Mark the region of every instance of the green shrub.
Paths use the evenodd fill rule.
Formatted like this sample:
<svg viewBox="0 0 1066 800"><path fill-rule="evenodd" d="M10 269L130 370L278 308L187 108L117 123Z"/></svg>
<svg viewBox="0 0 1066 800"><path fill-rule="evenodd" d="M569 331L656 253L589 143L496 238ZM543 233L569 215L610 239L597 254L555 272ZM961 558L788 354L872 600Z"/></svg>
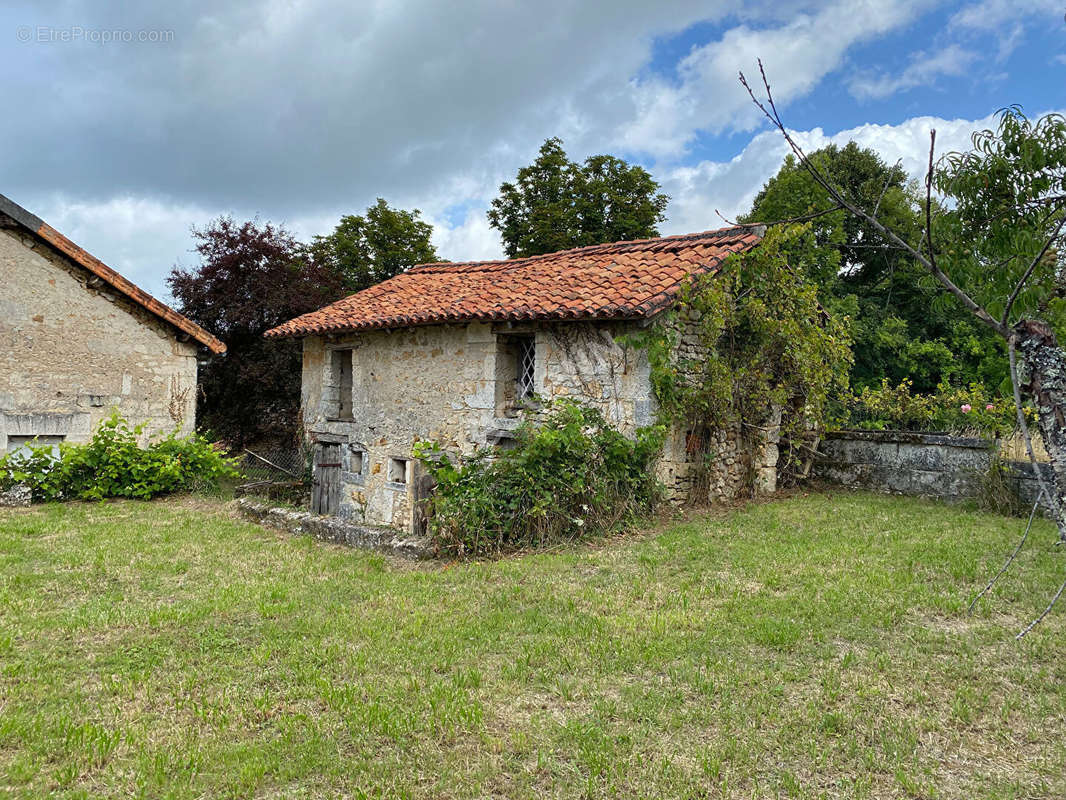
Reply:
<svg viewBox="0 0 1066 800"><path fill-rule="evenodd" d="M980 384L972 384L968 387L953 387L941 384L934 395L914 394L910 380L905 380L893 388L885 378L879 388L863 388L861 393L847 398L843 424L848 427L872 430L897 430L939 432L983 436L991 438L1009 436L1016 428L1016 413L1013 399L995 396ZM1036 421L1031 409L1026 409L1027 420Z"/></svg>
<svg viewBox="0 0 1066 800"><path fill-rule="evenodd" d="M61 444L57 454L52 446L31 447L0 458L0 488L22 483L30 486L35 501L42 502L69 499L98 500L111 497L149 499L155 496L179 491L217 489L223 479L238 475L234 460L226 458L204 438L195 434L184 438L171 434L142 448L137 442L144 425L131 428L125 419L115 413L100 425L89 442L81 445Z"/></svg>
<svg viewBox="0 0 1066 800"><path fill-rule="evenodd" d="M510 449L481 449L460 463L455 463L433 442L418 442L414 454L422 460L438 485L428 504L430 531L440 552L460 556L488 555L606 534L621 529L652 509L661 492L651 469L663 443L663 427L641 428L632 440L610 427L598 410L564 399L550 404L536 419L527 417L516 431L516 445Z"/></svg>

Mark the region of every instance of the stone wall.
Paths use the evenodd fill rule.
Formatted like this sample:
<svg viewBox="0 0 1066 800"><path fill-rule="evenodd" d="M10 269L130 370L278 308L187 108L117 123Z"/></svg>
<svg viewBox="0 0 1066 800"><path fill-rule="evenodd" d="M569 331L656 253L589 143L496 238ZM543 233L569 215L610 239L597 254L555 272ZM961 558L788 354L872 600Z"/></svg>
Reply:
<svg viewBox="0 0 1066 800"><path fill-rule="evenodd" d="M197 352L196 342L178 342L175 329L106 285L91 286L90 273L30 234L14 229L0 229L0 452L8 450L8 437L49 436L79 443L88 439L98 423L116 408L133 423L147 422L145 435L178 429L183 433L191 432L195 423Z"/></svg>
<svg viewBox="0 0 1066 800"><path fill-rule="evenodd" d="M651 422L653 408L645 354L623 348L615 339L628 329L625 325L572 323L562 329L549 326L494 326L484 322L458 325L439 325L304 339L302 401L305 428L312 439L343 439L340 514L366 523L390 525L413 533L416 522L412 497L420 479L420 465L411 459L411 448L418 439L437 441L453 455L469 454L477 447L496 443L506 446L519 422L519 412L503 386L513 381L513 371L502 368L508 336L533 336L535 341L535 393L547 399L574 395L598 406L612 424L627 432ZM351 349L351 420L337 419L342 379L333 353ZM402 483L393 469L405 460Z"/></svg>
<svg viewBox="0 0 1066 800"><path fill-rule="evenodd" d="M513 395L514 370L507 367L511 337L532 336L535 342L534 391L543 398L575 397L598 407L610 423L627 434L656 420L646 352L622 344L638 323L576 323L520 326L480 323L426 326L304 339L302 397L304 425L311 440L341 442L342 483L338 514L363 523L385 525L418 534L419 521L416 499L423 485L420 465L411 458L412 445L419 439L436 441L453 456L468 454L478 447L492 444L506 446L520 419ZM675 500L688 500L694 468L685 446L686 431L672 431L657 470ZM746 476L735 431L722 435L722 446L713 463L712 496L733 497ZM756 456L756 467L772 492L777 443L767 441ZM350 406L341 398L351 392L351 419L338 418ZM344 363L350 350L351 370Z"/></svg>
<svg viewBox="0 0 1066 800"><path fill-rule="evenodd" d="M434 554L431 541L423 537L408 538L397 536L394 529L386 527L377 527L355 523L350 520L311 514L307 512L272 506L247 498L240 498L235 503L236 510L243 516L262 525L296 535L309 535L320 540L362 549L375 550L403 558L418 560L431 558Z"/></svg>
<svg viewBox="0 0 1066 800"><path fill-rule="evenodd" d="M973 498L978 492L981 474L988 472L991 449L996 443L983 439L919 433L882 431L844 431L827 434L819 448L823 456L814 466L813 477L852 488L957 501ZM1007 462L1020 496L1028 505L1035 501L1039 486L1034 468L1029 462ZM1049 464L1041 467L1049 487L1054 480Z"/></svg>
<svg viewBox="0 0 1066 800"><path fill-rule="evenodd" d="M674 426L669 432L658 467L658 476L671 499L700 503L721 499L731 499L743 493L770 494L776 490L777 466L781 415L779 409L773 417L745 430L738 424L726 430L717 430L695 427ZM686 315L680 315L680 334L674 355L675 364L700 364L708 355L698 321ZM702 379L702 370L686 370L681 366L682 380L698 381Z"/></svg>

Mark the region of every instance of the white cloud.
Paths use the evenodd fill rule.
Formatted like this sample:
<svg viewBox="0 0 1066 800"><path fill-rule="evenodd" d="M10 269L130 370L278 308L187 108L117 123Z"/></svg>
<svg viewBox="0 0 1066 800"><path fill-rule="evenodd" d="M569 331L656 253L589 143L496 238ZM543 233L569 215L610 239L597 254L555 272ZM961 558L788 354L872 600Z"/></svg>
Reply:
<svg viewBox="0 0 1066 800"><path fill-rule="evenodd" d="M705 161L694 166L678 167L663 174L664 189L671 194L670 218L663 233L684 233L720 227L725 224L716 213L716 208L727 219L732 220L749 210L756 195L766 181L776 173L789 149L778 132L766 131L755 136L738 156L728 162ZM889 163L900 161L904 169L915 179L923 179L927 165L930 129L937 129L937 153L969 149L971 134L976 130L995 126L995 118L990 116L979 120L945 119L924 116L909 119L898 125L865 125L828 135L820 128L793 134L807 153L829 144L843 145L853 140L862 146L874 149Z"/></svg>
<svg viewBox="0 0 1066 800"><path fill-rule="evenodd" d="M439 222L434 225L433 243L441 258L452 261L495 260L505 258L501 239L497 231L490 226L484 208L479 207L469 211L462 223L452 228Z"/></svg>
<svg viewBox="0 0 1066 800"><path fill-rule="evenodd" d="M418 196L463 174L480 181L510 171L545 137L562 134L576 152L602 150L606 136L632 108L626 105L630 79L648 62L656 37L671 37L697 22L721 22L744 7L739 0L646 0L506 2L495 0L376 0L354 3L337 0L232 0L192 0L166 5L127 4L111 0L72 0L59 6L19 0L0 9L0 31L25 26L174 30L173 41L153 46L18 43L0 49L0 70L21 77L7 86L5 103L25 110L0 125L0 152L49 154L47 159L11 159L4 164L2 192L31 201L49 191L96 200L118 194L166 196L184 202L238 207L263 206L273 217L343 207L362 209L377 196Z"/></svg>
<svg viewBox="0 0 1066 800"><path fill-rule="evenodd" d="M174 262L195 262L188 230L222 213L283 223L303 240L330 230L342 214L362 212L379 195L398 207L419 207L435 227L434 242L442 256L454 260L498 257L503 251L483 212L501 182L530 160L545 137L560 134L574 159L596 152L637 151L662 159L653 169L672 196L670 232L716 227L715 205L728 216L743 209L784 155L774 137L759 134L734 161L676 164L698 132L754 131L760 119L737 80L738 67L751 74L761 56L782 106L803 97L845 65L853 47L909 25L938 0L665 0L652 4L644 0L441 3L437 0L375 0L353 5L327 0L235 0L224 5L202 0L159 6L80 0L48 7L19 0L0 9L0 24L174 29L174 43L161 47L0 47L0 67L25 79L10 84L7 105L26 110L0 126L0 152L47 154L47 158L11 158L2 165L0 189L156 294L165 294L163 279ZM657 39L682 32L698 21L718 25L713 40L682 57L671 80L645 73ZM1012 6L988 0L989 11L957 14L956 31L971 31Z"/></svg>
<svg viewBox="0 0 1066 800"><path fill-rule="evenodd" d="M38 204L30 206L29 210L150 293L165 301L170 297L163 280L175 263L187 266L196 262L190 228L206 223L214 214L209 209L193 205L145 197L119 196L99 202L75 200L63 195L50 195Z"/></svg>
<svg viewBox="0 0 1066 800"><path fill-rule="evenodd" d="M1023 40L1027 25L1043 19L1045 25L1054 24L1062 26L1064 7L1060 0L1026 0L1020 3L1015 0L980 0L961 9L950 18L948 29L956 33L982 33L995 35L997 42L996 60L1001 63L1007 59Z"/></svg>
<svg viewBox="0 0 1066 800"><path fill-rule="evenodd" d="M776 27L758 28L742 25L727 31L719 40L693 50L678 66L679 86L656 78L634 86L635 119L623 125L617 141L622 147L663 157L677 157L698 131L717 132L752 130L761 118L738 81L738 69L743 68L749 79L758 83L756 60L762 59L779 106L808 94L824 77L841 65L850 47L904 26L930 3L925 0L860 0L846 0L821 6L816 13L799 13Z"/></svg>
<svg viewBox="0 0 1066 800"><path fill-rule="evenodd" d="M1020 3L1015 0L983 0L966 6L954 14L949 23L949 27L977 29L995 31L1002 30L1005 25L1014 23L1025 17L1053 14L1061 21L1063 12L1062 3L1057 0L1026 0Z"/></svg>
<svg viewBox="0 0 1066 800"><path fill-rule="evenodd" d="M149 291L166 298L163 278L176 261L186 266L196 262L189 230L192 225L200 226L221 213L231 213L239 219L257 216L257 208L227 209L124 196L94 204L55 196L31 210ZM767 131L757 134L735 158L726 162L704 161L696 164L655 170L671 199L668 221L662 226L664 234L691 232L725 226L716 209L729 221L747 210L764 183L777 171L788 150L779 134ZM819 129L795 133L798 141L810 151L831 143L842 145L851 140L876 150L890 163L899 159L908 173L919 180L924 176L930 129L937 128L938 153L967 148L972 131L995 125L994 117L972 120L916 117L897 125L865 125L831 134ZM485 213L489 197L477 183L468 183L466 196L455 194L460 189L441 191L424 209L424 217L434 225L434 243L443 258L456 261L503 258L499 234L489 226ZM303 240L332 229L340 215L351 209L336 209L325 213L272 220L282 223ZM466 198L468 209L459 224L449 225L444 214L447 203Z"/></svg>
<svg viewBox="0 0 1066 800"><path fill-rule="evenodd" d="M855 97L863 99L880 99L908 89L933 83L937 77L963 75L977 59L977 54L958 45L951 45L931 52L919 52L912 54L909 65L900 74L895 76L866 74L857 76L849 82L849 89Z"/></svg>

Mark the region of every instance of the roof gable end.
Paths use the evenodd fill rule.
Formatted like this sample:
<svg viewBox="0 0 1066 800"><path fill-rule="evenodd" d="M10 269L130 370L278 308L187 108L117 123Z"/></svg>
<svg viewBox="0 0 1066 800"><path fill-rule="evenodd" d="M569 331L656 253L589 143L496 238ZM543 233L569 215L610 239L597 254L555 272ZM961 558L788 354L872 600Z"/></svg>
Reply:
<svg viewBox="0 0 1066 800"><path fill-rule="evenodd" d="M70 259L102 280L129 299L200 343L216 354L225 352L226 346L218 338L143 290L40 219L5 196L0 195L0 213L7 215L27 231L43 240Z"/></svg>

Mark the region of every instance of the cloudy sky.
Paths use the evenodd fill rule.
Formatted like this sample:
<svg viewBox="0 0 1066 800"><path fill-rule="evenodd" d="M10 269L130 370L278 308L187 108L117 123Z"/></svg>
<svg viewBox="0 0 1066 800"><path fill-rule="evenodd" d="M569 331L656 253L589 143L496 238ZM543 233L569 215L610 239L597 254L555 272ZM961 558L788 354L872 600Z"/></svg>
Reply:
<svg viewBox="0 0 1066 800"><path fill-rule="evenodd" d="M1066 1L803 0L655 0L252 0L152 3L15 1L0 8L0 43L5 119L0 128L0 190L153 293L167 298L164 279L171 266L195 264L189 229L222 213L283 223L302 237L328 232L343 213L359 213L379 195L394 205L419 208L435 226L438 251L449 260L500 257L503 250L484 213L499 184L532 159L544 138L560 135L573 159L607 151L648 167L672 198L663 233L682 233L722 226L715 208L728 217L744 210L784 157L783 144L763 123L736 80L738 69L753 75L762 57L787 122L809 147L855 139L920 175L931 126L943 148L964 148L973 129L988 126L997 108L1018 103L1032 115L1066 106Z"/></svg>

